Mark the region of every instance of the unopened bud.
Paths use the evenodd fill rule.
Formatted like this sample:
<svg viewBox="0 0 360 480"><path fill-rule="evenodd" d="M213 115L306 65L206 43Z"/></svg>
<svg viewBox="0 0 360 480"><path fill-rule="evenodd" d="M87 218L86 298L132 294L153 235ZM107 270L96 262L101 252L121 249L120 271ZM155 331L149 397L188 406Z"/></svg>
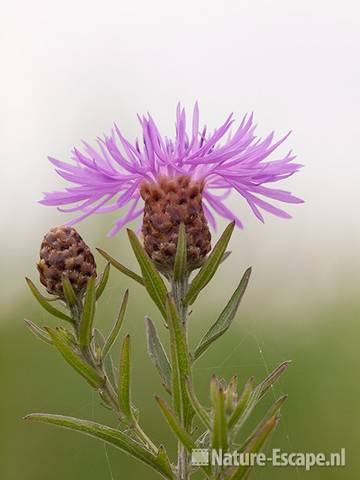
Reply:
<svg viewBox="0 0 360 480"><path fill-rule="evenodd" d="M46 234L41 245L40 254L40 260L37 265L38 270L40 274L40 281L46 288L49 293L63 297L63 291L62 280L63 276L68 277L76 294L80 295L85 291L87 283L90 277L96 276L96 264L93 256L89 248L74 228L67 226L59 226L51 229Z"/></svg>

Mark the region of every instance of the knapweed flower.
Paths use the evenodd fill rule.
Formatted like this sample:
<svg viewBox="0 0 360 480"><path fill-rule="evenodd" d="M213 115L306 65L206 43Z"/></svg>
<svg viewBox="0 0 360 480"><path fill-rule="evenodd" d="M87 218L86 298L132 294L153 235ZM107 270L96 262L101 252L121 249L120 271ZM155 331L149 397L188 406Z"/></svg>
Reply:
<svg viewBox="0 0 360 480"><path fill-rule="evenodd" d="M85 291L89 278L96 275L96 264L93 256L89 248L75 229L68 226L58 226L50 229L44 236L40 249L40 259L37 266L40 276L40 281L46 288L49 293L63 297L63 292L62 277L66 276L70 281L76 294L81 295Z"/></svg>
<svg viewBox="0 0 360 480"><path fill-rule="evenodd" d="M185 108L177 107L174 140L162 136L151 115L138 117L142 128L142 141L128 142L115 124L110 136L97 139L97 150L84 141L84 153L74 147L72 154L73 164L50 158L60 176L73 185L62 191L46 193L41 204L56 206L62 211L81 213L67 224L72 225L95 213L104 213L126 208L109 233L112 237L126 224L144 214L143 232L147 251L154 260L166 251L171 256L176 244L178 226L183 220L188 235L189 227L198 219L189 243L193 246L194 263L210 249L210 236L206 222L215 228L216 224L214 213L233 221L241 228L242 222L235 213L226 206L225 199L233 192L237 192L245 201L259 220L264 221L262 210L283 218L290 218L289 214L271 203L272 200L288 203L299 203L303 201L287 191L274 188L270 185L295 173L302 166L292 161L296 158L291 151L284 156L271 160L267 159L286 139L289 134L275 142L273 132L263 139L256 137L253 115L245 116L235 131L231 132L234 121L231 114L220 127L209 134L206 127L199 129L199 107L195 103L190 130L186 128ZM141 201L142 197L145 201L145 213ZM72 206L64 210L64 204Z"/></svg>

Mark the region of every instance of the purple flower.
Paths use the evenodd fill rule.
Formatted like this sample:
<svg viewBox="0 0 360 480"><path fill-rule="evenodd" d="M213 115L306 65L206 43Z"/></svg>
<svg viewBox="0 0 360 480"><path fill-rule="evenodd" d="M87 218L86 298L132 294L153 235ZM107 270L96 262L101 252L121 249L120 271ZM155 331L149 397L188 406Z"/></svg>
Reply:
<svg viewBox="0 0 360 480"><path fill-rule="evenodd" d="M109 136L97 140L97 150L84 141L84 153L75 148L72 152L73 164L49 158L56 168L57 173L73 185L64 190L46 193L40 203L46 205L57 206L60 211L81 213L67 224L72 225L95 213L108 213L127 207L127 211L116 222L108 236L113 236L127 223L142 215L143 211L139 189L143 181L155 181L160 176L169 176L189 175L195 180L204 180L203 207L208 221L215 228L214 212L229 220L235 220L238 227L242 228L242 224L233 211L226 206L225 201L232 191L236 191L247 203L257 218L264 223L261 209L283 218L291 218L288 213L270 203L267 199L288 203L300 203L304 202L287 191L266 186L290 176L303 166L293 162L295 156L291 151L286 155L273 160L267 160L274 150L285 141L290 132L278 141L274 141L274 132L262 139L254 135L256 126L253 122L253 115L245 115L237 129L232 134L231 129L234 121L231 114L220 127L211 133L207 133L207 128L199 129L199 111L197 102L194 107L190 131L186 131L186 121L185 110L178 105L176 113L176 133L174 141L162 136L150 114L146 117L138 117L142 128L142 142L136 140L134 144L125 139L116 125ZM69 208L62 207L71 204Z"/></svg>

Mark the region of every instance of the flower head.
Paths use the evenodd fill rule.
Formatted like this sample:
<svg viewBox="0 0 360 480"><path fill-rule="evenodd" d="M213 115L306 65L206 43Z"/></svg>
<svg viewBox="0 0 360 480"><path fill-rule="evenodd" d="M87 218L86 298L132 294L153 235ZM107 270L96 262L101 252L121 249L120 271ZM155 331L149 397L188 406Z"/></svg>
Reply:
<svg viewBox="0 0 360 480"><path fill-rule="evenodd" d="M90 249L75 229L68 226L58 226L50 229L45 235L41 244L40 251L40 259L37 266L40 276L40 281L46 288L49 293L56 295L62 298L64 297L62 280L64 275L68 278L76 294L81 295L85 291L89 278L96 275L96 264Z"/></svg>
<svg viewBox="0 0 360 480"><path fill-rule="evenodd" d="M160 178L190 177L193 181L202 183L202 207L207 220L214 229L216 225L214 213L235 222L242 229L242 223L235 213L227 207L225 201L231 192L235 191L244 199L258 219L263 222L262 210L283 218L290 218L289 214L271 203L272 200L288 203L302 203L301 199L284 190L273 188L267 185L289 177L302 166L293 162L295 157L291 151L286 155L272 160L267 159L286 139L289 134L275 142L273 132L263 139L256 137L254 133L256 126L253 122L253 115L245 116L236 130L231 132L234 121L231 114L220 127L208 134L206 127L199 129L199 106L195 103L190 129L187 131L185 110L178 105L176 113L176 133L174 141L162 136L151 115L138 117L142 128L142 142L129 143L115 124L110 136L97 139L97 150L84 141L84 153L76 148L72 151L73 164L50 158L60 176L72 184L63 191L45 193L41 204L56 206L62 211L80 213L67 224L72 225L95 213L111 212L127 207L108 234L112 237L127 223L142 215L144 210L141 204L141 187L144 183L157 183ZM73 205L65 210L64 205Z"/></svg>

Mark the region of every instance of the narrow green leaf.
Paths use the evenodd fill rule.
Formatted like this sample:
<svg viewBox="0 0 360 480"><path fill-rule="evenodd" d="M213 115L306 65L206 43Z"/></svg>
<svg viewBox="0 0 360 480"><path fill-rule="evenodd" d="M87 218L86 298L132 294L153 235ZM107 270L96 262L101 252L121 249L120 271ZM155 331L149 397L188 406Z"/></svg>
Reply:
<svg viewBox="0 0 360 480"><path fill-rule="evenodd" d="M189 289L185 298L185 302L192 305L203 288L210 282L222 260L233 231L234 230L235 222L233 222L228 225L198 273L191 282Z"/></svg>
<svg viewBox="0 0 360 480"><path fill-rule="evenodd" d="M167 404L166 402L157 396L155 398L168 424L173 432L177 438L184 446L189 453L191 453L193 449L197 448L194 441L190 435L179 423L174 413ZM201 467L208 477L211 475L211 468L208 466Z"/></svg>
<svg viewBox="0 0 360 480"><path fill-rule="evenodd" d="M229 430L233 429L240 419L248 406L254 387L253 382L253 377L251 377L246 383L241 394L239 399L232 414L229 419L228 426Z"/></svg>
<svg viewBox="0 0 360 480"><path fill-rule="evenodd" d="M46 327L46 330L50 336L53 343L65 360L81 375L89 382L92 387L99 388L105 383L105 379L90 365L82 358L80 352L76 351L75 346L71 344L66 334L57 329Z"/></svg>
<svg viewBox="0 0 360 480"><path fill-rule="evenodd" d="M249 442L245 449L245 453L254 454L259 453L264 444L268 438L271 432L274 430L278 423L278 417L274 416L262 423L253 436ZM244 479L251 469L251 465L240 465L229 478L229 480L239 480Z"/></svg>
<svg viewBox="0 0 360 480"><path fill-rule="evenodd" d="M212 442L212 448L218 450L222 449L222 451L226 452L228 448L228 440L227 421L225 411L225 397L223 388L219 386L218 382L215 376L213 376L211 382L211 395L213 414Z"/></svg>
<svg viewBox="0 0 360 480"><path fill-rule="evenodd" d="M77 303L77 299L71 283L69 279L66 275L62 275L62 281L63 291L66 302L70 309L74 307Z"/></svg>
<svg viewBox="0 0 360 480"><path fill-rule="evenodd" d="M106 287L106 286L108 282L110 270L110 261L106 266L101 276L101 278L97 286L96 291L96 300L98 300L101 296Z"/></svg>
<svg viewBox="0 0 360 480"><path fill-rule="evenodd" d="M164 388L171 394L171 379L172 373L170 364L165 350L162 344L158 335L154 324L149 317L145 316L145 322L147 337L147 347L149 356L153 363L159 373L163 383Z"/></svg>
<svg viewBox="0 0 360 480"><path fill-rule="evenodd" d="M279 398L273 403L264 417L260 423L255 429L248 437L245 441L241 446L241 451L245 451L261 429L264 424L272 417L279 418L280 410L283 405L289 396L284 395Z"/></svg>
<svg viewBox="0 0 360 480"><path fill-rule="evenodd" d="M71 323L74 323L73 319L69 316L54 307L47 302L49 301L45 299L45 298L39 291L34 284L29 278L26 278L26 281L32 293L36 299L45 310L54 316L63 320L65 320Z"/></svg>
<svg viewBox="0 0 360 480"><path fill-rule="evenodd" d="M193 408L195 412L198 416L199 418L207 429L210 429L211 425L211 423L209 415L205 408L202 406L197 397L194 391L192 383L190 379L186 377L186 383L187 393L190 400Z"/></svg>
<svg viewBox="0 0 360 480"><path fill-rule="evenodd" d="M177 248L174 265L174 280L178 281L183 278L186 274L187 260L187 245L186 232L184 223L181 223L179 227Z"/></svg>
<svg viewBox="0 0 360 480"><path fill-rule="evenodd" d="M113 363L111 355L108 355L104 358L102 354L104 348L105 342L104 336L103 335L99 330L95 328L94 331L94 337L96 345L99 349L101 353L100 358L104 363L104 366L106 374L108 378L108 379L114 388L115 388L116 384L115 372Z"/></svg>
<svg viewBox="0 0 360 480"><path fill-rule="evenodd" d="M163 445L160 445L158 449L157 455L156 457L158 464L165 470L163 471L167 471L170 478L174 478L173 474L170 461L166 451Z"/></svg>
<svg viewBox="0 0 360 480"><path fill-rule="evenodd" d="M118 270L129 277L138 282L139 284L144 285L144 282L141 276L140 276L131 270L124 266L119 262L116 260L106 252L99 248L96 250Z"/></svg>
<svg viewBox="0 0 360 480"><path fill-rule="evenodd" d="M165 284L150 258L145 251L135 233L129 229L127 230L130 242L141 269L145 286L150 296L159 309L163 316L166 318L165 303L166 302L167 290Z"/></svg>
<svg viewBox="0 0 360 480"><path fill-rule="evenodd" d="M201 340L194 353L194 360L198 359L209 347L212 343L226 332L230 326L236 314L245 291L251 274L251 268L248 268L245 272L237 288L226 306L216 321L206 333Z"/></svg>
<svg viewBox="0 0 360 480"><path fill-rule="evenodd" d="M130 385L130 350L131 346L130 341L130 335L126 335L123 342L120 359L119 370L118 395L118 402L121 410L130 422L134 420L132 410L131 404Z"/></svg>
<svg viewBox="0 0 360 480"><path fill-rule="evenodd" d="M151 467L165 478L170 480L174 480L173 474L152 454L146 449L122 432L113 428L90 421L58 415L46 414L30 414L25 417L25 420L29 420L39 422L55 425L82 433L109 443L122 451L137 459Z"/></svg>
<svg viewBox="0 0 360 480"><path fill-rule="evenodd" d="M193 409L187 394L186 379L191 377L191 371L190 362L187 344L181 322L178 316L176 307L174 301L170 295L166 299L167 321L169 327L172 371L172 389L175 409L182 425L189 426L193 415Z"/></svg>
<svg viewBox="0 0 360 480"><path fill-rule="evenodd" d="M268 390L279 378L287 369L291 363L291 361L289 360L283 362L270 373L256 388L259 390L259 399L263 397L264 395Z"/></svg>
<svg viewBox="0 0 360 480"><path fill-rule="evenodd" d="M128 302L129 295L129 291L126 290L123 298L118 316L116 321L105 343L104 347L102 351L102 357L105 358L116 340L122 326L124 319Z"/></svg>
<svg viewBox="0 0 360 480"><path fill-rule="evenodd" d="M30 320L26 319L24 319L25 323L29 329L36 337L45 342L51 345L53 344L51 338L45 329L42 328Z"/></svg>
<svg viewBox="0 0 360 480"><path fill-rule="evenodd" d="M87 286L83 310L80 322L79 331L79 341L81 348L85 348L89 346L91 341L92 335L92 330L95 313L96 292L95 277L91 277L88 281Z"/></svg>

